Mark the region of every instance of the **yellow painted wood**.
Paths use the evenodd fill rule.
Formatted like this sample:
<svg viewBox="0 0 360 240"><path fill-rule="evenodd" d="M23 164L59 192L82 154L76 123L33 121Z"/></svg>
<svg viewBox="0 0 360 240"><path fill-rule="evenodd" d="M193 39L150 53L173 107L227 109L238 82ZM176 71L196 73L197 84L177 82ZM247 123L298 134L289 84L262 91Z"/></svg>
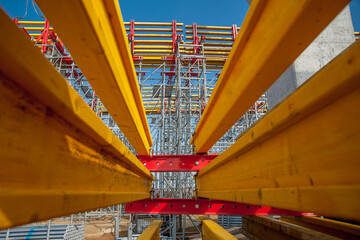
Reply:
<svg viewBox="0 0 360 240"><path fill-rule="evenodd" d="M135 20L135 26L172 26L172 23L170 22L166 23L160 22L136 22ZM178 23L177 21L176 25L179 26L183 26L183 23ZM124 22L125 25L130 25L130 22Z"/></svg>
<svg viewBox="0 0 360 240"><path fill-rule="evenodd" d="M141 49L134 50L134 53L171 53L174 51L170 50L154 50L142 49Z"/></svg>
<svg viewBox="0 0 360 240"><path fill-rule="evenodd" d="M148 177L152 176L150 173L112 132L98 117L93 111L89 111L89 107L72 88L63 77L40 52L33 44L25 33L17 28L4 12L0 10L0 21L2 25L0 33L9 35L8 39L0 39L0 46L3 59L1 60L0 69L2 73L10 77L38 99L56 111L58 114L72 122L75 126L88 134L98 142L112 151L116 155L120 153L130 159L133 165L132 169ZM20 48L22 52L22 55L17 54ZM11 45L7 40L11 38Z"/></svg>
<svg viewBox="0 0 360 240"><path fill-rule="evenodd" d="M197 26L197 29L203 29L218 30L232 30L232 27L220 26ZM186 25L186 29L191 29L194 27L191 25ZM236 28L239 30L240 28L241 27Z"/></svg>
<svg viewBox="0 0 360 240"><path fill-rule="evenodd" d="M144 231L137 239L140 240L159 240L160 238L160 228L162 224L162 220L154 220Z"/></svg>
<svg viewBox="0 0 360 240"><path fill-rule="evenodd" d="M172 40L150 40L144 39L146 40L137 39L133 41L136 43L134 44L152 44L167 45L172 45Z"/></svg>
<svg viewBox="0 0 360 240"><path fill-rule="evenodd" d="M25 29L26 30L30 32L35 31L43 31L44 30L44 26L40 27L24 27ZM53 27L49 27L49 30L53 30Z"/></svg>
<svg viewBox="0 0 360 240"><path fill-rule="evenodd" d="M141 34L135 33L134 36L136 38L152 38L150 37L159 38L170 38L174 35L170 34Z"/></svg>
<svg viewBox="0 0 360 240"><path fill-rule="evenodd" d="M228 35L232 36L233 33L231 32L227 32L211 31L197 31L198 36L199 35L204 35L202 34L207 35ZM193 31L186 31L186 34L193 34Z"/></svg>
<svg viewBox="0 0 360 240"><path fill-rule="evenodd" d="M172 32L172 28L136 28L135 26L134 31L137 32ZM181 32L184 30L177 28L177 32ZM130 31L130 28L126 28L126 31Z"/></svg>
<svg viewBox="0 0 360 240"><path fill-rule="evenodd" d="M202 239L205 240L235 240L238 238L236 238L231 234L219 225L213 221L211 220L203 220L202 223Z"/></svg>
<svg viewBox="0 0 360 240"><path fill-rule="evenodd" d="M134 48L137 49L172 49L172 46L167 46L151 45L135 45Z"/></svg>
<svg viewBox="0 0 360 240"><path fill-rule="evenodd" d="M233 38L225 37L211 37L207 36L206 39L206 40L210 40L225 41L233 41ZM191 36L186 36L185 39L190 40L188 39L193 39L193 37Z"/></svg>
<svg viewBox="0 0 360 240"><path fill-rule="evenodd" d="M304 216L300 217L290 216L282 216L281 219L282 221L290 223L310 229L320 232L342 239L356 239L360 237L360 226L353 224L317 217L310 217Z"/></svg>
<svg viewBox="0 0 360 240"><path fill-rule="evenodd" d="M90 1L78 1L64 0L57 2L42 0L36 2L47 17L54 28L91 85L118 125L138 154L148 154L152 143L149 129L143 107L135 71L130 53L128 48L126 34L118 4L116 0ZM61 4L61 11L57 8Z"/></svg>
<svg viewBox="0 0 360 240"><path fill-rule="evenodd" d="M199 172L196 181L199 196L204 197L264 205L300 211L309 211L317 214L341 218L360 219L360 207L356 202L360 201L360 165L359 161L360 153L360 126L357 121L360 117L360 112L353 109L360 101L360 42L356 42L311 78L255 125L241 136L238 141Z"/></svg>
<svg viewBox="0 0 360 240"><path fill-rule="evenodd" d="M132 57L130 50L128 46L128 42L127 35L125 31L121 13L118 1L110 0L105 0L104 3L109 16L111 16L110 21L113 30L115 34L117 44L119 48L123 62L125 65L126 71L130 73L129 76L129 82L133 93L137 108L139 109L139 112L142 123L145 129L145 133L151 147L152 144L152 140L148 125L146 116L142 110L140 109L144 109L142 102L141 94L139 90L139 87Z"/></svg>
<svg viewBox="0 0 360 240"><path fill-rule="evenodd" d="M209 51L204 51L204 55L228 55L229 53L230 52L225 52ZM192 54L193 54L193 51L180 51L181 53Z"/></svg>
<svg viewBox="0 0 360 240"><path fill-rule="evenodd" d="M18 24L21 25L40 25L44 26L45 22L46 21L18 21Z"/></svg>
<svg viewBox="0 0 360 240"><path fill-rule="evenodd" d="M150 197L152 175L98 117L29 39L27 35L16 26L1 9L0 11L1 35L6 34L7 39L0 38L0 51L2 55L0 67L0 106L1 110L0 144L0 229L58 216L58 217L72 213Z"/></svg>
<svg viewBox="0 0 360 240"><path fill-rule="evenodd" d="M243 216L242 225L242 233L251 239L258 239L281 240L306 240L310 239L327 240L333 240L340 239L335 237L293 224L277 220L269 217L259 216Z"/></svg>
<svg viewBox="0 0 360 240"><path fill-rule="evenodd" d="M280 76L296 58L349 2L349 0L315 0L283 1L279 0L271 1L256 0L252 2L245 20L220 76L215 89L199 122L192 140L196 153L206 153L246 111Z"/></svg>

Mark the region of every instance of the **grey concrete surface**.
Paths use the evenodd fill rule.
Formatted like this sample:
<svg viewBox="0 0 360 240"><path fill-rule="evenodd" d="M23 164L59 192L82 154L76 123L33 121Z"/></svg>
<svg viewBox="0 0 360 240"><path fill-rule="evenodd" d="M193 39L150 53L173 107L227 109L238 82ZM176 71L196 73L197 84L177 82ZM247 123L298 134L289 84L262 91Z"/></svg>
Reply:
<svg viewBox="0 0 360 240"><path fill-rule="evenodd" d="M267 91L268 101L270 110L272 108L297 88L305 82L318 71L349 46L355 41L354 30L350 13L350 9L347 5L339 14L319 35L305 50L284 73Z"/></svg>

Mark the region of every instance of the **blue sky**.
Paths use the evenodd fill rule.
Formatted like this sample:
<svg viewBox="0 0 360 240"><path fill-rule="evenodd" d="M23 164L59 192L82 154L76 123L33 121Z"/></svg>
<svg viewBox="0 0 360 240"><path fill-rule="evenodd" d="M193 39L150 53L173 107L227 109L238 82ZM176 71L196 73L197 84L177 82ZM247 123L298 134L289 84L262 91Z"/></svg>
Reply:
<svg viewBox="0 0 360 240"><path fill-rule="evenodd" d="M136 21L141 21L170 22L173 20L187 24L191 24L195 22L199 25L231 26L233 24L240 26L248 9L248 3L244 0L209 0L197 1L191 0L171 1L167 0L147 1L148 0L139 1L119 0L124 20L128 21L133 18ZM0 4L8 13L12 17L23 16L25 12L26 0L0 0ZM360 0L353 0L350 5L354 27L355 31L360 32ZM31 0L29 1L28 13L25 20L41 20L41 18L36 14L31 5Z"/></svg>

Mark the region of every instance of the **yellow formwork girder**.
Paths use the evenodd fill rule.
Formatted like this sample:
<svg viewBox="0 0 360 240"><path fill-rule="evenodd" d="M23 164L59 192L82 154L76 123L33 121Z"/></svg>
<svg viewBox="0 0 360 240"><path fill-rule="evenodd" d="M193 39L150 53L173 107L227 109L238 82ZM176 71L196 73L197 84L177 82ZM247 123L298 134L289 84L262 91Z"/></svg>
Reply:
<svg viewBox="0 0 360 240"><path fill-rule="evenodd" d="M301 216L281 216L281 221L293 224L310 229L336 237L340 239L356 239L360 237L360 226L355 224L328 219L319 217Z"/></svg>
<svg viewBox="0 0 360 240"><path fill-rule="evenodd" d="M45 22L46 21L18 21L18 24L21 25L34 25L32 26L40 25L44 26Z"/></svg>
<svg viewBox="0 0 360 240"><path fill-rule="evenodd" d="M255 125L241 136L233 145L200 171L196 179L197 190L198 196L203 197L248 203L314 213L320 215L346 219L360 220L360 206L356 203L360 202L360 180L359 176L360 168L359 160L360 152L360 112L353 109L360 101L360 42L356 42L305 83Z"/></svg>
<svg viewBox="0 0 360 240"><path fill-rule="evenodd" d="M0 51L2 55L0 67L0 106L1 110L0 143L0 229L93 209L126 202L143 199L150 197L151 184L153 176L112 132L68 83L41 52L4 12L0 9L0 35L7 35L6 39L0 37Z"/></svg>
<svg viewBox="0 0 360 240"><path fill-rule="evenodd" d="M306 240L310 239L325 240L339 240L339 238L303 227L293 224L278 220L270 217L260 216L243 216L242 224L242 228L241 232L246 236L251 239L256 239L279 240L279 239L286 240Z"/></svg>
<svg viewBox="0 0 360 240"><path fill-rule="evenodd" d="M232 27L220 26L197 26L197 29L203 29L218 30L232 30ZM192 29L193 27L193 25L186 25L186 27L184 28L188 29ZM239 28L241 27L237 27L237 30L241 29Z"/></svg>
<svg viewBox="0 0 360 240"><path fill-rule="evenodd" d="M205 240L236 240L237 238L235 237L226 230L212 220L203 220L202 223L202 239Z"/></svg>
<svg viewBox="0 0 360 240"><path fill-rule="evenodd" d="M137 26L172 26L172 22L166 22L168 23L160 22L137 22L135 21L134 25ZM183 26L183 23L181 23L177 22L176 25L179 26ZM130 22L124 22L125 25L130 25Z"/></svg>
<svg viewBox="0 0 360 240"><path fill-rule="evenodd" d="M160 228L162 224L162 220L154 220L144 231L137 239L140 240L160 240Z"/></svg>
<svg viewBox="0 0 360 240"><path fill-rule="evenodd" d="M92 1L83 0L79 1L65 0L61 2L61 11L58 10L59 2L43 0L37 0L38 5L46 16L80 68L94 90L113 117L115 121L138 154L144 154L148 156L152 141L142 101L133 63L128 44L126 33L118 3L114 0Z"/></svg>
<svg viewBox="0 0 360 240"><path fill-rule="evenodd" d="M172 28L134 28L134 31L137 32L171 32L173 31ZM180 29L176 29L177 32L181 32L184 30ZM126 28L126 31L130 31L130 28Z"/></svg>
<svg viewBox="0 0 360 240"><path fill-rule="evenodd" d="M264 92L272 85L300 54L331 21L350 1L346 0L314 0L284 1L279 0L269 1L253 0L237 38L222 71L218 81L205 110L196 128L192 142L197 153L205 153L214 145Z"/></svg>
<svg viewBox="0 0 360 240"><path fill-rule="evenodd" d="M233 33L229 31L230 32L226 32L212 31L197 31L197 34L201 35L205 34L203 35L233 35ZM191 31L186 31L186 34L193 34L193 33L192 29Z"/></svg>
<svg viewBox="0 0 360 240"><path fill-rule="evenodd" d="M43 31L44 29L44 27L42 26L40 27L24 27L26 31L32 32L33 31ZM49 27L49 30L53 30L53 27Z"/></svg>

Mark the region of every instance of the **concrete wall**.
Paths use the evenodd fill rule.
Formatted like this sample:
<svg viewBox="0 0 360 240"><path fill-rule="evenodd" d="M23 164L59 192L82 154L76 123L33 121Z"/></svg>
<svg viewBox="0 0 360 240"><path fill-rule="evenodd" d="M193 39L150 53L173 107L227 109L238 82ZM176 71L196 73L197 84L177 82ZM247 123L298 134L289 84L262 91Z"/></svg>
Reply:
<svg viewBox="0 0 360 240"><path fill-rule="evenodd" d="M339 14L319 35L305 50L284 73L269 89L267 92L269 107L271 109L283 99L287 96L335 57L355 41L354 30L351 18L349 6L346 6Z"/></svg>

